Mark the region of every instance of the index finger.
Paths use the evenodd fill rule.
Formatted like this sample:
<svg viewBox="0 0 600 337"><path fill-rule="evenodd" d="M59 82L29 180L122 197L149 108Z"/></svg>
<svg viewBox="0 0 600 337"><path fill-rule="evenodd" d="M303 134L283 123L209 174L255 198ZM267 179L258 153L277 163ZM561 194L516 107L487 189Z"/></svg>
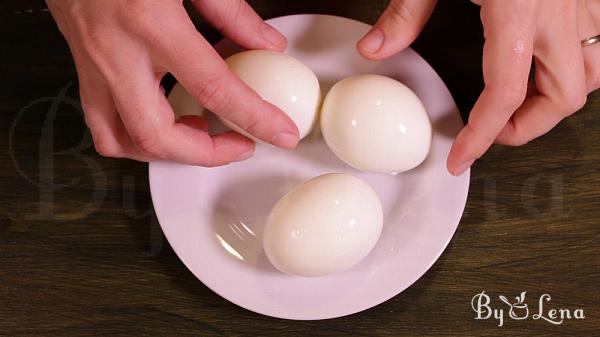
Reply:
<svg viewBox="0 0 600 337"><path fill-rule="evenodd" d="M482 3L481 16L486 40L483 52L483 71L485 87L473 108L469 117L468 123L458 135L449 154L447 163L448 171L454 175L460 175L478 158L484 154L509 120L514 111L522 104L526 96L528 78L532 60L533 44L535 29L535 12L536 2L527 0L487 0Z"/></svg>

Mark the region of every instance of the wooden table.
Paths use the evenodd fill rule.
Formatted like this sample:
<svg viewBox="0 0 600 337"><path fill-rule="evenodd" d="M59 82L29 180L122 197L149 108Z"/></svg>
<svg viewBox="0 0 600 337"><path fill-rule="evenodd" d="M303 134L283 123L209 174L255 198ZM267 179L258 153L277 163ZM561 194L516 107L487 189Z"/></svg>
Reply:
<svg viewBox="0 0 600 337"><path fill-rule="evenodd" d="M347 317L324 321L288 321L261 316L231 304L205 287L186 269L166 243L153 217L147 179L147 165L126 160L105 159L95 155L78 109L76 72L66 46L42 2L30 0L4 0L0 6L2 29L0 97L0 247L0 335L67 335L78 336L155 335L168 336L191 335L332 335L349 336L394 335L589 336L600 334L600 93L591 95L586 107L545 136L520 148L495 147L474 165L468 203L458 231L447 250L428 273L405 292L372 309ZM463 112L468 112L481 89L481 52L482 40L477 8L466 1L442 1L425 31L414 46L445 80ZM554 325L542 320L513 320L506 315L502 328L495 320L475 320L470 299L483 291L493 296L495 307L500 307L497 296L503 294L512 299L525 290L531 310L537 312L537 299L545 292L553 297L545 308L583 308L586 318ZM334 14L373 23L387 1L251 1L264 18L305 12ZM199 20L198 27L214 42L220 37Z"/></svg>

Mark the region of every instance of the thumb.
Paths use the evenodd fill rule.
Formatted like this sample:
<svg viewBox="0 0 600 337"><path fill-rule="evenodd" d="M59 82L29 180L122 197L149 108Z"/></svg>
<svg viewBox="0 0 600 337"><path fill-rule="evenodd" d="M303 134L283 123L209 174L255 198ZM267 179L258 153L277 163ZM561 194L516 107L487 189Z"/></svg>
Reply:
<svg viewBox="0 0 600 337"><path fill-rule="evenodd" d="M382 59L390 56L400 51L410 45L417 37L431 15L438 0L391 0L389 5L373 28L357 43L357 49L365 58L376 60Z"/></svg>

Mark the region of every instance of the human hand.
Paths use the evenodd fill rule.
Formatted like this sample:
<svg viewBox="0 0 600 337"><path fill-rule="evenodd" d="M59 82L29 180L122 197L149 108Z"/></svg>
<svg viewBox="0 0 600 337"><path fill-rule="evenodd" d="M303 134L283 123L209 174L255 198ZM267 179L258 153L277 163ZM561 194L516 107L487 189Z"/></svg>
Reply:
<svg viewBox="0 0 600 337"><path fill-rule="evenodd" d="M177 122L160 86L160 79L170 71L202 106L236 124L258 138L284 148L292 148L298 143L298 131L293 121L279 109L263 100L230 71L224 62L211 46L196 30L180 0L87 0L47 0L48 7L67 41L76 64L80 86L80 94L86 122L91 131L95 147L100 154L110 157L125 157L142 161L167 160L202 166L217 166L249 158L254 152L254 142L234 131L212 136L207 133L206 121L196 116L185 116ZM229 38L246 48L280 50L284 49L287 43L285 37L266 23L243 0L205 0L192 2L207 21Z"/></svg>
<svg viewBox="0 0 600 337"><path fill-rule="evenodd" d="M480 0L475 2L481 5L481 16L486 40L483 52L483 71L485 87L472 110L467 124L457 137L448 157L447 166L450 173L460 175L494 143L517 146L523 144L546 133L563 119L577 111L585 104L587 94L600 87L600 44L581 48L581 39L600 34L600 1L586 0ZM358 43L357 48L366 58L379 59L392 55L409 45L416 37L428 19L436 2L435 0L393 0L371 32ZM535 80L528 81L533 58L535 65Z"/></svg>

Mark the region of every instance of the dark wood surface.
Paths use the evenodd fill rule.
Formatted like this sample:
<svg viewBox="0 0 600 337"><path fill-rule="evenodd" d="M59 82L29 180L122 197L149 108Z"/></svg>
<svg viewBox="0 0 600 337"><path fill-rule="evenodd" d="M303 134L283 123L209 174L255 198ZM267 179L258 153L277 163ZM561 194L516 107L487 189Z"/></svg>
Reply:
<svg viewBox="0 0 600 337"><path fill-rule="evenodd" d="M93 150L78 109L76 73L66 45L41 1L5 0L0 4L1 45L0 59L0 336L182 335L316 335L367 336L384 335L589 336L600 334L600 93L591 95L586 107L545 136L520 148L495 147L474 165L467 207L458 230L447 250L428 273L405 292L372 309L346 317L324 321L288 321L258 315L231 304L205 287L185 268L162 237L151 210L146 164L101 158ZM414 46L444 78L463 112L468 112L481 88L481 31L477 8L466 1L441 1L430 23ZM507 318L502 328L494 320L476 321L470 303L472 297L483 290L494 296L501 294L511 297L528 290L528 304L537 309L537 298L544 293L552 295L552 308L584 308L585 320L571 320L556 326L541 320L514 321ZM264 18L296 13L329 13L373 23L387 1L251 1ZM220 37L200 20L197 26L214 42Z"/></svg>

